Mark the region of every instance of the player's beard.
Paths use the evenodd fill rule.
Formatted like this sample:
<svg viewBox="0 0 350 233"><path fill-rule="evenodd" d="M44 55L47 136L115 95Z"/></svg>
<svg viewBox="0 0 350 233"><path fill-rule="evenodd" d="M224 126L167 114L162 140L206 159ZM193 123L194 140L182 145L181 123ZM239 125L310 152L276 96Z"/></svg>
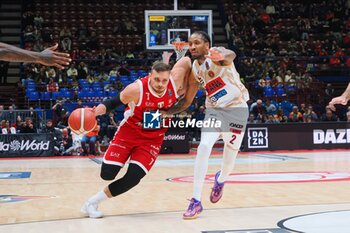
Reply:
<svg viewBox="0 0 350 233"><path fill-rule="evenodd" d="M162 95L164 93L165 89L166 88L157 88L155 89L154 87L153 89L157 94Z"/></svg>
<svg viewBox="0 0 350 233"><path fill-rule="evenodd" d="M155 93L159 95L162 95L164 93L165 89L166 88L158 88L157 86L153 87L152 84L150 86Z"/></svg>

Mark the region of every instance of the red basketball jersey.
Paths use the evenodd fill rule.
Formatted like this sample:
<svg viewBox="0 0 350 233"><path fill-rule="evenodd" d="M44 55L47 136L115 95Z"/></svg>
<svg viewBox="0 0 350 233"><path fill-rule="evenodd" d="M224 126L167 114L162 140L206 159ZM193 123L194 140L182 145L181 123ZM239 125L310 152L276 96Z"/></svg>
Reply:
<svg viewBox="0 0 350 233"><path fill-rule="evenodd" d="M168 85L163 95L160 97L154 92L150 86L149 81L149 77L147 76L138 80L140 88L140 95L138 103L133 103L129 104L125 111L124 115L124 119L122 123L126 122L125 126L129 126L140 129L143 131L147 132L147 136L149 136L150 131L154 131L158 133L158 136L160 131L165 132L167 129L157 129L155 130L143 129L143 122L144 112L153 112L159 110L165 110L170 108L176 102L178 97L173 79L170 77Z"/></svg>

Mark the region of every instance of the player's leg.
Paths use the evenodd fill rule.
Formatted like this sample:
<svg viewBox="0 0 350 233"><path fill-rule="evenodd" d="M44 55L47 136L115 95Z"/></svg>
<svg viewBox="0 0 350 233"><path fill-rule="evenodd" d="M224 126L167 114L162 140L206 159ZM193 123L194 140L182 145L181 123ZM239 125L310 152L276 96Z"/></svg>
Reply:
<svg viewBox="0 0 350 233"><path fill-rule="evenodd" d="M243 140L248 116L248 111L246 107L242 107L223 113L223 116L228 115L226 117L229 121L226 129L223 129L224 132L222 134L224 142L223 160L221 167L221 171L216 173L214 183L210 197L210 202L215 203L219 201L223 195L224 183L227 179L230 173L233 169L235 164L235 160L239 151L241 144ZM228 118L230 115L234 116L230 119Z"/></svg>
<svg viewBox="0 0 350 233"><path fill-rule="evenodd" d="M201 132L201 140L197 152L194 169L193 193L193 197L187 210L183 215L183 219L193 219L197 217L202 211L201 198L204 181L207 172L208 166L208 162L211 151L214 144L220 136L220 132Z"/></svg>
<svg viewBox="0 0 350 233"><path fill-rule="evenodd" d="M130 163L127 171L125 175L121 178L115 181L108 185L108 189L112 197L114 197L126 192L140 183L141 179L146 175L146 172L140 166L136 164Z"/></svg>
<svg viewBox="0 0 350 233"><path fill-rule="evenodd" d="M110 144L104 156L100 175L102 179L107 180L114 180L116 176L124 165L132 151L133 147L132 143L126 141L122 141L117 138ZM88 199L85 203L81 209L81 212L87 215L92 218L98 218L103 216L102 212L98 211L98 204L103 201L109 198L113 197L113 193L107 185L104 190L100 191Z"/></svg>

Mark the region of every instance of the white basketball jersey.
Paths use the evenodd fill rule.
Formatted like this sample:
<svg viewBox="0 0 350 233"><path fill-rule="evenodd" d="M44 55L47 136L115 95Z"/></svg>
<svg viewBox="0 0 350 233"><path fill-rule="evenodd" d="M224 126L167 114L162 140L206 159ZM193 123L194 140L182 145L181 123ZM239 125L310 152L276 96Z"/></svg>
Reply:
<svg viewBox="0 0 350 233"><path fill-rule="evenodd" d="M220 66L215 64L211 59L207 58L201 66L196 59L192 67L192 71L195 77L200 84L205 88L207 96L206 101L206 107L222 108L227 107L238 107L246 103L249 99L249 95L248 91L245 87L240 80L240 77L233 63L227 66Z"/></svg>

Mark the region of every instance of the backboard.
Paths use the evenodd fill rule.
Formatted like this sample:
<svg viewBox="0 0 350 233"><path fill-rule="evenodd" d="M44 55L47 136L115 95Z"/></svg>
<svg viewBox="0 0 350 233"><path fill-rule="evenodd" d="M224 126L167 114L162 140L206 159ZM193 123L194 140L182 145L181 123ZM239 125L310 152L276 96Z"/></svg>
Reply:
<svg viewBox="0 0 350 233"><path fill-rule="evenodd" d="M189 35L195 31L205 31L212 38L212 10L147 10L145 12L145 22L146 44L146 49L151 50L169 50L173 48L171 44L175 41L188 41Z"/></svg>

